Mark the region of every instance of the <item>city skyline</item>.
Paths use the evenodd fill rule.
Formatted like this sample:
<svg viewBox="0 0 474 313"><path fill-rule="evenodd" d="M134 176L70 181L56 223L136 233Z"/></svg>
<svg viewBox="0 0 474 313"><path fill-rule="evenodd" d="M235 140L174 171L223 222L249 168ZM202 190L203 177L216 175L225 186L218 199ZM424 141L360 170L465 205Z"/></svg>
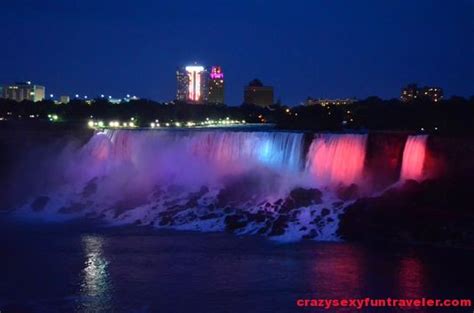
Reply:
<svg viewBox="0 0 474 313"><path fill-rule="evenodd" d="M305 3L306 10L301 11L297 2L289 7L282 1L273 2L271 8L260 2L229 3L224 6L215 6L212 1L202 1L196 11L195 3L183 0L167 4L152 4L145 1L104 1L97 3L90 0L64 3L48 0L39 3L23 0L1 4L0 9L5 15L0 24L7 35L4 47L0 53L1 66L0 81L3 85L15 81L30 80L47 87L49 94L125 95L130 94L159 101L169 101L175 99L175 69L178 64L220 64L226 71L226 102L230 105L239 105L242 101L242 89L251 79L258 78L275 88L275 98L288 105L297 105L307 97L342 98L350 97L363 98L374 95L386 99L399 98L400 88L411 82L444 87L447 99L453 95L469 97L474 94L474 59L474 44L470 38L474 37L474 1L462 0L455 3L423 0L410 4L410 10L406 10L407 2L382 3L370 0L356 3L343 1ZM186 39L191 26L200 29L197 44L190 45Z"/></svg>
<svg viewBox="0 0 474 313"><path fill-rule="evenodd" d="M224 91L224 73L221 66L217 65L211 66L210 70L203 66L195 64L177 68L176 74L176 97L169 101L159 101L155 99L144 98L144 99L163 103L176 102L182 102L190 104L218 104L229 105L225 102ZM45 87L28 81L22 82L12 82L8 84L0 85L0 98L10 99L18 101L28 100L35 102L46 100L53 100L58 103L66 104L72 99L86 100L90 101L96 99L106 99L110 102L117 103L141 99L138 95L130 94L115 96L104 94L96 95L76 94L72 95L66 94L46 94ZM243 99L241 104L253 104L259 106L268 106L272 104L282 104L279 99L275 101L273 86L264 86L259 79L254 79L243 88ZM400 88L399 100L403 102L410 102L418 97L427 98L434 102L438 102L444 99L444 91L442 87L430 86L418 87L418 83L410 83ZM333 98L317 96L308 96L300 102L289 106L308 105L348 104L374 96L383 99L377 95L373 95L366 98ZM272 94L264 96L268 99L262 101L254 99L264 95L250 95L260 88L264 88L264 93L269 92ZM384 100L396 100L396 97ZM474 98L474 95L463 98ZM36 92L30 92L31 88Z"/></svg>

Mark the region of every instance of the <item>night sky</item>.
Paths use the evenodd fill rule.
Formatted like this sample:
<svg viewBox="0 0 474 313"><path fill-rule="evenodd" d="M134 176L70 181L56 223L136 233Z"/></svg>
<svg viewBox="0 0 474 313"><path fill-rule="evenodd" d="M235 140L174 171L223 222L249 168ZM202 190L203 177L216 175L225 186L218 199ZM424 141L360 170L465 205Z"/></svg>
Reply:
<svg viewBox="0 0 474 313"><path fill-rule="evenodd" d="M243 86L255 77L276 88L276 96L285 104L296 105L308 97L365 97L375 95L385 98L399 97L400 87L411 82L444 87L446 96L456 95L467 96L474 95L474 0L385 0L346 0L239 1L179 0L168 1L122 0L47 0L39 1L16 0L0 2L0 22L2 38L0 49L0 84L28 80L45 85L48 93L95 96L101 94L123 97L127 93L160 101L174 100L176 87L175 72L178 66L196 62L209 66L218 64L222 66L226 76L226 103L233 105L242 104Z"/></svg>

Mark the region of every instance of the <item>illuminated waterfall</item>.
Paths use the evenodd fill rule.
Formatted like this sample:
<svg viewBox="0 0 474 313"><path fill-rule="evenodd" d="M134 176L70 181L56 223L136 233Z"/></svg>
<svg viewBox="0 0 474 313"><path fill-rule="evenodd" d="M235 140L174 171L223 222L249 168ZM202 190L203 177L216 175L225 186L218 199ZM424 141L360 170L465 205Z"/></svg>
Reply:
<svg viewBox="0 0 474 313"><path fill-rule="evenodd" d="M321 185L325 185L348 184L360 182L362 178L366 151L367 135L347 134L340 135L330 134L317 135L313 140L308 153L306 168L312 175L317 183Z"/></svg>
<svg viewBox="0 0 474 313"><path fill-rule="evenodd" d="M38 179L41 189L18 211L54 219L85 217L103 219L112 223L148 225L181 229L209 231L231 230L237 233L262 234L297 239L305 237L322 239L335 238L340 214L345 206L334 206L338 202L351 201L355 197L370 195L374 190L370 184L371 175L388 175L380 170L387 166L394 171L392 184L397 178L397 170L402 162L400 179L422 179L427 136L411 136L406 139L402 161L400 157L404 136L396 140L395 154L380 144L371 147L366 134L317 134L308 143L304 133L272 131L173 130L138 130L108 129L96 132L84 146L65 150L51 158L51 184L45 186ZM94 273L107 267L102 261L93 257L85 275L85 293L97 292ZM339 188L355 184L357 188ZM305 142L310 144L306 152ZM395 166L390 165L394 158Z"/></svg>
<svg viewBox="0 0 474 313"><path fill-rule="evenodd" d="M264 167L280 171L287 171L296 172L302 169L303 151L303 134L286 132L249 132L185 131L140 131L118 130L107 130L96 133L84 149L85 153L90 156L92 163L107 161L110 165L126 161L137 168L142 168L146 175L155 169L177 170L175 172L183 172L197 166L201 166L203 175L211 175L205 169L213 169L215 175L234 173L253 167Z"/></svg>
<svg viewBox="0 0 474 313"><path fill-rule="evenodd" d="M401 180L405 180L409 179L418 180L422 179L423 175L423 169L426 151L426 144L428 136L426 135L418 135L416 136L409 136L406 142L403 154L403 159L400 177Z"/></svg>
<svg viewBox="0 0 474 313"><path fill-rule="evenodd" d="M205 133L198 133L193 136L191 144L193 151L197 154L203 156L213 162L231 167L242 162L249 163L256 163L282 170L289 170L296 171L301 168L301 164L303 149L302 145L303 141L303 134L292 133L272 132L207 132Z"/></svg>

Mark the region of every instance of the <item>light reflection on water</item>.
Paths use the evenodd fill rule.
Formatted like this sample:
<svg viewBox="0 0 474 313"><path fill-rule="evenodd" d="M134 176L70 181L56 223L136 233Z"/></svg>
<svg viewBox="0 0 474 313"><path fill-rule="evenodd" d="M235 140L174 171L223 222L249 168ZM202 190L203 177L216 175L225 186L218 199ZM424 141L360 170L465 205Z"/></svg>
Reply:
<svg viewBox="0 0 474 313"><path fill-rule="evenodd" d="M407 256L409 257L404 257L400 260L399 277L399 289L402 297L406 297L421 298L426 295L424 293L427 287L424 284L425 276L423 264L417 257Z"/></svg>
<svg viewBox="0 0 474 313"><path fill-rule="evenodd" d="M101 237L90 235L84 235L81 240L85 258L84 265L85 266L81 273L82 279L81 289L80 291L82 300L80 311L85 312L110 312L112 308L112 295L111 297L112 287L109 271L109 263L106 258L103 251L104 239Z"/></svg>
<svg viewBox="0 0 474 313"><path fill-rule="evenodd" d="M344 243L305 243L282 245L257 238L238 238L231 235L145 231L136 228L84 231L45 229L44 233L24 226L15 232L0 227L0 238L8 239L0 243L0 251L8 251L8 257L0 258L0 310L6 312L71 313L116 312L120 313L153 312L177 313L188 312L259 312L263 313L320 312L332 310L302 310L295 307L295 300L301 298L362 298L369 297L373 299L430 297L435 298L471 298L474 293L472 282L474 254L471 250L424 248L417 246L372 246ZM393 313L401 311L384 308L370 308L362 312L379 313ZM447 311L420 308L409 312L426 313ZM331 311L343 313L356 312L351 308L341 308ZM473 312L469 309L455 312Z"/></svg>
<svg viewBox="0 0 474 313"><path fill-rule="evenodd" d="M335 246L330 253L324 253L318 252L315 258L315 262L311 264L312 274L312 288L313 293L322 298L342 298L346 297L348 293L355 298L362 298L365 296L364 291L364 280L367 279L367 266L366 261L367 256L363 250L353 246Z"/></svg>

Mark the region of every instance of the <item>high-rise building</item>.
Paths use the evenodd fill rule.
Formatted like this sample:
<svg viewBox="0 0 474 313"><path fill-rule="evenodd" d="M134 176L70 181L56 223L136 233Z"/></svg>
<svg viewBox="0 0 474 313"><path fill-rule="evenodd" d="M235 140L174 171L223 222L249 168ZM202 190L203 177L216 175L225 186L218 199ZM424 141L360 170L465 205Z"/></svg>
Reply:
<svg viewBox="0 0 474 313"><path fill-rule="evenodd" d="M183 102L186 102L188 97L188 92L189 78L186 71L183 69L178 69L176 73L177 79L177 91L176 100Z"/></svg>
<svg viewBox="0 0 474 313"><path fill-rule="evenodd" d="M45 86L34 85L29 81L26 82L21 82L6 86L3 87L2 96L4 98L14 100L20 102L25 100L30 101L36 102L41 101L45 98Z"/></svg>
<svg viewBox="0 0 474 313"><path fill-rule="evenodd" d="M225 104L224 93L224 74L220 66L213 66L210 73L209 77L208 88L208 102L214 104Z"/></svg>
<svg viewBox="0 0 474 313"><path fill-rule="evenodd" d="M420 88L418 88L417 84L410 84L402 89L400 100L404 102L410 102L416 100L416 99L427 100L434 102L439 102L443 97L443 89L439 87L433 87L427 86Z"/></svg>
<svg viewBox="0 0 474 313"><path fill-rule="evenodd" d="M269 106L273 104L273 87L269 86L264 86L262 82L258 79L254 79L254 80L250 82L248 86L245 87L244 94L244 104L251 104L263 107Z"/></svg>
<svg viewBox="0 0 474 313"><path fill-rule="evenodd" d="M207 102L208 91L207 90L207 72L203 66L197 65L191 65L177 71L177 100L186 102L190 103L194 103L198 104Z"/></svg>

